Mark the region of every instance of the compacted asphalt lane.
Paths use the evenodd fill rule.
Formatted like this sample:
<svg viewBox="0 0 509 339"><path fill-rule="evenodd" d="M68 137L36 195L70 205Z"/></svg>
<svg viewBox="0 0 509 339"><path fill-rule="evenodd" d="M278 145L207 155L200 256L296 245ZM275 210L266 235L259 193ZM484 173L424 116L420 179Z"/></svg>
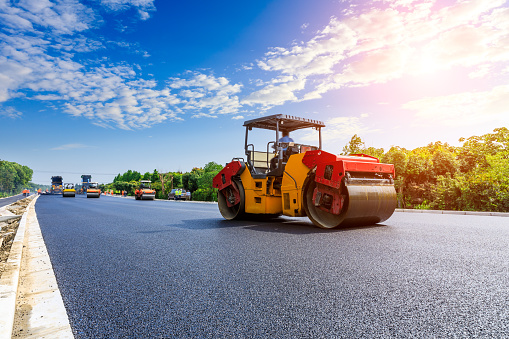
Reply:
<svg viewBox="0 0 509 339"><path fill-rule="evenodd" d="M0 199L0 208L11 204L15 202L24 198L23 194L19 194L17 195L5 198Z"/></svg>
<svg viewBox="0 0 509 339"><path fill-rule="evenodd" d="M222 219L215 204L181 202L147 201L109 197L94 199L41 196L36 203L36 211L74 334L78 338L164 337L199 338L240 338L423 337L509 337L509 218L498 217L431 214L396 213L383 224L336 230L317 229L305 218L281 218L270 220L240 221L229 222Z"/></svg>

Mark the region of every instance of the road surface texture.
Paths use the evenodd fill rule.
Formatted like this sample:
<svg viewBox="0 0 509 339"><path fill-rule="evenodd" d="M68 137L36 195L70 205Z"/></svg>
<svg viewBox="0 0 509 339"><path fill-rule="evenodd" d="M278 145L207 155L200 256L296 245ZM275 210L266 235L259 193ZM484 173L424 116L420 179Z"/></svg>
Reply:
<svg viewBox="0 0 509 339"><path fill-rule="evenodd" d="M5 198L0 199L0 207L4 207L24 198L26 197L22 194L19 194L17 195Z"/></svg>
<svg viewBox="0 0 509 339"><path fill-rule="evenodd" d="M317 229L305 218L229 222L222 219L215 204L182 202L148 201L109 197L94 199L41 196L36 204L37 215L74 333L77 338L166 337L195 338L246 338L421 337L509 337L509 219L501 217L397 213L381 225L334 230Z"/></svg>

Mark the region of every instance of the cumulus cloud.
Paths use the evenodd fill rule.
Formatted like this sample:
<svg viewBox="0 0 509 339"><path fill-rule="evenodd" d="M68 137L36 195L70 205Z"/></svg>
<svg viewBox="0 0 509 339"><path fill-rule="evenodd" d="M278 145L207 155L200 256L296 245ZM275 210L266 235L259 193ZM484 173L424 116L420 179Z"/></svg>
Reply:
<svg viewBox="0 0 509 339"><path fill-rule="evenodd" d="M305 84L305 80L297 79L292 81L276 85L272 84L250 94L242 100L242 104L253 106L254 105L261 105L265 109L280 105L288 101L295 101L297 98L294 93L295 92L304 89Z"/></svg>
<svg viewBox="0 0 509 339"><path fill-rule="evenodd" d="M440 3L434 0L379 0L366 4L344 2L345 10L334 17L310 39L282 47L271 47L263 56L236 69L236 74L257 74L245 81L251 88L213 71L188 71L163 83L141 78L141 66L135 64L113 63L106 59L86 58L88 53L119 47L137 51L139 58L147 58L151 55L135 44L110 41L95 36L91 30L103 24L102 11L133 11L144 21L155 11L154 0L99 0L101 8L94 8L75 0L22 0L14 2L0 1L0 104L19 97L53 103L69 115L89 119L94 125L127 129L146 128L165 121L180 120L186 115L196 118L231 114L235 120L246 106L263 111L290 103L321 98L324 93L343 88L384 84L403 77L437 73L459 67L471 79L483 79L497 70L509 70L509 11L504 0L477 0ZM445 107L445 99L467 101L467 95L459 95L409 102L403 108L415 111L420 116L430 114L432 105L439 110ZM336 133L352 134L353 130L366 132L362 117L330 122ZM484 110L493 106L499 111L503 98L481 106L483 100L471 106ZM20 116L8 108L1 111L3 116ZM502 88L488 92L493 99Z"/></svg>
<svg viewBox="0 0 509 339"><path fill-rule="evenodd" d="M168 82L170 88L174 90L180 101L178 107L181 112L192 112L194 117L214 117L218 114L230 114L237 113L241 105L239 101L238 94L241 90L242 84L231 84L227 78L223 77L216 77L211 74L206 74L198 72L187 72L183 77L175 78L170 78Z"/></svg>
<svg viewBox="0 0 509 339"><path fill-rule="evenodd" d="M6 107L4 108L0 107L0 117L5 117L9 118L14 119L20 118L22 115L23 114L15 109L16 108L10 107Z"/></svg>
<svg viewBox="0 0 509 339"><path fill-rule="evenodd" d="M495 87L489 91L467 92L444 96L432 97L411 101L401 105L403 109L411 110L416 112L416 116L424 122L429 121L449 126L473 125L485 122L494 122L500 124L506 124L509 113L509 85L504 85Z"/></svg>
<svg viewBox="0 0 509 339"><path fill-rule="evenodd" d="M326 128L322 130L322 142L336 142L350 139L352 135L356 134L359 135L364 135L378 131L378 129L370 128L367 124L369 121L369 114L363 114L359 117L351 116L339 117L335 117L325 121ZM318 131L306 131L295 132L296 139L313 144L317 144L318 138Z"/></svg>
<svg viewBox="0 0 509 339"><path fill-rule="evenodd" d="M90 119L96 126L126 129L144 128L169 120L181 120L180 114L191 112L194 117L211 116L218 114L236 113L240 106L237 94L241 88L241 84L231 84L227 78L188 71L182 78L170 78L166 85L161 85L152 80L141 79L137 71L137 65L113 64L104 60L80 62L75 53L86 53L107 47L102 43L87 36L92 18L98 14L78 2L70 0L52 2L46 1L25 0L15 4L0 2L0 14L5 17L4 25L19 31L0 32L0 104L21 95L30 100L51 101L61 105L63 111L73 116ZM102 0L102 5L118 12L133 7L143 11L154 10L153 1L137 0ZM11 108L3 109L3 115L12 117L19 116ZM122 46L122 42L107 42L111 45ZM26 34L25 30L34 30L36 34Z"/></svg>
<svg viewBox="0 0 509 339"><path fill-rule="evenodd" d="M51 150L62 151L72 150L79 149L87 148L91 148L93 146L90 146L78 143L73 143L75 144L67 144L52 148L51 149Z"/></svg>
<svg viewBox="0 0 509 339"><path fill-rule="evenodd" d="M281 100L273 102L280 104L289 101L300 101L320 98L324 93L346 87L360 87L378 83L384 83L409 75L413 76L438 72L462 66L471 78L480 78L489 74L488 70L496 65L509 63L509 8L504 7L505 0L486 1L482 0L460 1L439 8L434 0L419 1L413 0L380 0L386 9L364 6L351 7L342 18L333 17L328 24L309 41L296 44L288 48L282 47L273 47L256 63L261 70L277 74L275 78L283 76L300 79L308 84L305 91L298 87L287 90ZM272 86L250 94L245 101L248 105L255 101L263 105L262 100L256 101L257 97L274 93Z"/></svg>
<svg viewBox="0 0 509 339"><path fill-rule="evenodd" d="M137 10L141 20L146 20L150 18L150 12L155 11L154 0L101 0L100 3L105 7L113 11L124 11L130 8L134 8Z"/></svg>

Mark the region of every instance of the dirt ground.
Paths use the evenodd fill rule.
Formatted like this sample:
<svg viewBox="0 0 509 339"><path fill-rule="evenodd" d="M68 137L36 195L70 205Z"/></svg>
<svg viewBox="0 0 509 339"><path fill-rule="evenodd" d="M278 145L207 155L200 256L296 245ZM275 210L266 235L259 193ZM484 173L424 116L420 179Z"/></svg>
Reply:
<svg viewBox="0 0 509 339"><path fill-rule="evenodd" d="M5 222L0 222L0 228L1 226L0 235L0 277L4 270L6 262L9 256L10 250L15 237L18 226L22 215L25 211L28 205L35 196L31 196L20 200L8 206L7 206L6 210L11 213L4 213L10 215L12 214L21 216L17 219L12 219Z"/></svg>

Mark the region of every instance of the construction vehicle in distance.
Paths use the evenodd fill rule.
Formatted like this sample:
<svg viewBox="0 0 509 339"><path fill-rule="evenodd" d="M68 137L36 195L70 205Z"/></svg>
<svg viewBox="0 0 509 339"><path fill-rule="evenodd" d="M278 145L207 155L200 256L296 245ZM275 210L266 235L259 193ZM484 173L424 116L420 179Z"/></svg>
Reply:
<svg viewBox="0 0 509 339"><path fill-rule="evenodd" d="M75 197L76 194L75 185L71 183L64 183L63 186L63 197Z"/></svg>
<svg viewBox="0 0 509 339"><path fill-rule="evenodd" d="M340 226L361 225L369 225L385 221L392 215L396 207L396 192L394 186L394 165L380 163L377 158L362 154L352 154L348 156L335 155L322 150L321 129L325 127L324 122L279 114L246 121L245 149L246 161L242 158L235 158L222 169L213 179L213 187L218 189L218 207L223 217L228 220L242 218L248 218L253 215L283 215L295 217L307 216L316 226L329 229ZM318 132L318 145L309 145L279 141L280 133L286 134L303 128L312 128ZM248 134L254 128L265 129L275 131L275 140L267 143L266 150L258 151L254 149L254 145L248 143Z"/></svg>
<svg viewBox="0 0 509 339"><path fill-rule="evenodd" d="M149 180L140 180L140 184L138 188L135 191L135 199L138 200L155 200L155 197L156 191L150 187L151 181Z"/></svg>
<svg viewBox="0 0 509 339"><path fill-rule="evenodd" d="M62 194L62 183L63 181L61 176L52 176L51 179L51 194Z"/></svg>
<svg viewBox="0 0 509 339"><path fill-rule="evenodd" d="M88 188L91 181L91 175L81 175L82 181L81 185L81 189L82 193L86 194Z"/></svg>
<svg viewBox="0 0 509 339"><path fill-rule="evenodd" d="M99 189L98 184L97 182L90 182L87 189L86 194L87 198L100 198L101 194L101 190Z"/></svg>

